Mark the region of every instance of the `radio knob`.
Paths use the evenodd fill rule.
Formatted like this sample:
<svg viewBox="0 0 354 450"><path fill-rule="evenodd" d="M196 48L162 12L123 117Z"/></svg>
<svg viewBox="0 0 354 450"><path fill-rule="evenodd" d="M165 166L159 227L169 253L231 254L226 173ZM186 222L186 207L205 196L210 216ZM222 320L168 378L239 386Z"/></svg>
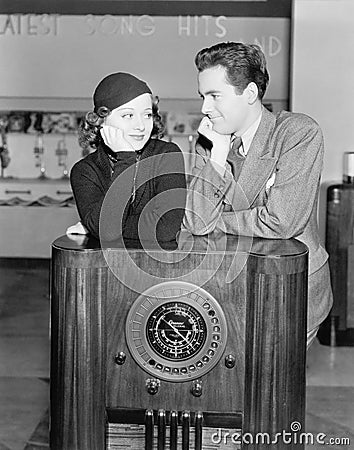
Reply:
<svg viewBox="0 0 354 450"><path fill-rule="evenodd" d="M119 365L123 365L125 363L126 359L126 354L122 351L116 355L114 359L116 364Z"/></svg>
<svg viewBox="0 0 354 450"><path fill-rule="evenodd" d="M151 395L156 395L158 392L160 384L160 380L156 379L147 379L145 383L147 392Z"/></svg>
<svg viewBox="0 0 354 450"><path fill-rule="evenodd" d="M234 355L230 354L225 357L225 366L230 369L234 367L236 363L236 359Z"/></svg>
<svg viewBox="0 0 354 450"><path fill-rule="evenodd" d="M196 397L200 397L202 394L202 381L200 380L195 380L194 382L193 380L191 391L192 395Z"/></svg>

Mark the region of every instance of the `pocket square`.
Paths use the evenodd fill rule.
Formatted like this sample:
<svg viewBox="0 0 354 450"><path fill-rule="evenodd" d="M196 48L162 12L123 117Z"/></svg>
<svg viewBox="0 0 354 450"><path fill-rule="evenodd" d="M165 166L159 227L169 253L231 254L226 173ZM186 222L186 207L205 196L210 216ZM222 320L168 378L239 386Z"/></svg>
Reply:
<svg viewBox="0 0 354 450"><path fill-rule="evenodd" d="M265 188L267 191L274 185L275 179L275 171L270 178L268 180L266 184Z"/></svg>

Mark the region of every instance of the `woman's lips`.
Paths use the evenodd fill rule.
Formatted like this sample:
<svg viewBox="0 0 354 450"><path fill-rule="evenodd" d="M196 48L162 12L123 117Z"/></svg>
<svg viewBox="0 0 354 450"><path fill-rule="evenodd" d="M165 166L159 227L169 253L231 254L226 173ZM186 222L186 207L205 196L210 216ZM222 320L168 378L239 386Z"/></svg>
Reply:
<svg viewBox="0 0 354 450"><path fill-rule="evenodd" d="M145 135L130 135L130 137L136 140L140 141L144 139L145 137Z"/></svg>

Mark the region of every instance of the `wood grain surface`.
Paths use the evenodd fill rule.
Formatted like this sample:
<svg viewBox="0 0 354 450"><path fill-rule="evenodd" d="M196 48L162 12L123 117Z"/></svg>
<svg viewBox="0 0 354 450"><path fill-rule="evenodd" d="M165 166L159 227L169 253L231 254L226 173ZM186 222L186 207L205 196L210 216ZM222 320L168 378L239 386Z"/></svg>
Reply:
<svg viewBox="0 0 354 450"><path fill-rule="evenodd" d="M100 450L106 448L106 409L128 408L202 411L219 413L221 419L215 421L215 426L220 426L220 420L229 413L243 417L242 430L249 433L266 432L272 435L288 429L293 421L299 421L304 427L305 407L305 369L307 290L307 248L296 240L285 241L253 240L251 248L245 253L237 238L231 237L221 243L215 236L213 249L206 251L205 240L194 239L192 248L186 246L169 252L153 249L149 252L142 249L125 248L121 242L115 246L104 246L92 239L76 241L61 236L52 245L51 296L51 424L50 443L52 450ZM203 392L201 398L191 395L191 381L175 383L162 380L159 391L154 397L146 392L145 383L151 376L138 366L130 355L125 339L125 321L131 305L142 291L157 282L182 278L203 288L215 298L222 307L227 321L228 337L225 351L217 365L208 373L202 376ZM277 443L269 447L256 444L244 445L247 449L284 448L284 443ZM235 367L230 369L225 366L225 357L228 353L236 357ZM127 356L124 365L117 365L113 357L122 350ZM287 449L303 448L302 444L290 444ZM149 275L142 277L142 270Z"/></svg>

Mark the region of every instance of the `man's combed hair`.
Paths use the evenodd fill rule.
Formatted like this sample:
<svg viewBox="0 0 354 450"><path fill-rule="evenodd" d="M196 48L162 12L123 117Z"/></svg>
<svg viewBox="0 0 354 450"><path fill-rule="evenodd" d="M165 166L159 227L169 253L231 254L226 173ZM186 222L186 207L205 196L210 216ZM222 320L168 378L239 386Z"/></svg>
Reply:
<svg viewBox="0 0 354 450"><path fill-rule="evenodd" d="M254 82L257 85L259 93L259 98L262 99L266 91L269 80L269 75L266 66L266 59L260 47L254 44L247 44L232 42L223 42L204 49L199 51L195 58L195 63L198 70L200 72L213 67L221 66L226 69L227 81L236 88L236 93L241 94L250 82Z"/></svg>
<svg viewBox="0 0 354 450"><path fill-rule="evenodd" d="M99 145L103 140L100 131L101 126L103 125L104 119L94 112L90 110L79 124L78 131L78 140L79 144L85 152L86 154L93 150L97 149ZM153 127L151 137L154 138L159 138L163 137L165 129L158 107L159 99L158 97L154 97L152 103Z"/></svg>

